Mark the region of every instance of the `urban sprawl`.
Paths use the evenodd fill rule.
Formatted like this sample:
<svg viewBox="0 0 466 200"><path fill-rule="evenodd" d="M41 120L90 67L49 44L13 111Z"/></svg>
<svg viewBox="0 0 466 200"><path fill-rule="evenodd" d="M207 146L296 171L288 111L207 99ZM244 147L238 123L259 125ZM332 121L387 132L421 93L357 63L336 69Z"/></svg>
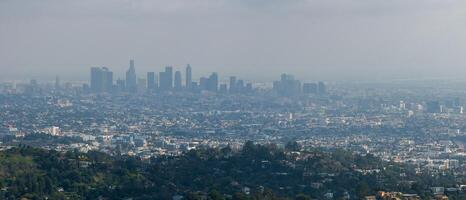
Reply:
<svg viewBox="0 0 466 200"><path fill-rule="evenodd" d="M448 174L458 177L466 176L466 155L463 144L466 139L466 116L463 108L466 98L466 93L449 83L432 85L412 83L408 81L399 83L382 83L301 81L288 74L277 75L278 80L268 84L244 81L233 76L223 80L216 72L195 82L192 77L193 68L188 64L183 73L170 66L160 73L148 72L143 77L136 73L135 61L131 60L125 78L116 80L112 71L105 67L91 67L89 83L61 82L58 77L55 82L32 80L28 82L5 81L0 84L0 126L1 147L4 151L20 144L60 151L78 150L82 152L98 151L113 155L139 156L142 160L164 155L176 156L192 149L203 147L228 147L239 150L248 140L260 144L276 144L283 146L291 141L296 141L303 150L317 149L330 152L341 148L359 155L373 155L385 161L412 165L417 173ZM446 198L445 194L462 192L466 185L461 179L447 187L442 185L434 185L430 188L437 198ZM416 199L416 195L399 194L404 198ZM372 171L361 171L361 173L376 173L378 169ZM396 195L396 190L382 195Z"/></svg>

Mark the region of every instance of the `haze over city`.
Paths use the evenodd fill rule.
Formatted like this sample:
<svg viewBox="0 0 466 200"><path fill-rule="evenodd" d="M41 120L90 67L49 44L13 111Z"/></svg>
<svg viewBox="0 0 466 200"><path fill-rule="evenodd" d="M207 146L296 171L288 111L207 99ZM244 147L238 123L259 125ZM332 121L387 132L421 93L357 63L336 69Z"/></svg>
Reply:
<svg viewBox="0 0 466 200"><path fill-rule="evenodd" d="M377 80L439 78L462 78L466 72L466 25L466 2L461 0L391 0L351 0L291 0L287 1L273 0L87 0L76 1L66 0L61 1L49 0L34 1L18 0L2 0L0 4L0 80L37 79L53 80L57 75L66 80L88 80L89 68L95 66L104 66L113 70L116 77L123 78L129 59L135 59L138 76L145 76L146 71L160 71L168 65L181 69L189 63L196 68L195 77L205 76L214 70L222 76L237 75L249 80L272 81L283 72L292 73L299 79L318 80Z"/></svg>
<svg viewBox="0 0 466 200"><path fill-rule="evenodd" d="M466 0L0 0L0 200L78 200L141 200L152 199L175 200L466 200Z"/></svg>

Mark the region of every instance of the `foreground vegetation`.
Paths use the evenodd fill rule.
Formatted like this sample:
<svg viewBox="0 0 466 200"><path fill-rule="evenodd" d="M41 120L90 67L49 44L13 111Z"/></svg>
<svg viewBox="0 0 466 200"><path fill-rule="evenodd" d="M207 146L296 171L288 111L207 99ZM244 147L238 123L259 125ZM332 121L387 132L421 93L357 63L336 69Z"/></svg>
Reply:
<svg viewBox="0 0 466 200"><path fill-rule="evenodd" d="M429 186L453 186L455 179L447 173L441 176L433 176L429 174L418 175L412 168L382 161L370 155L361 156L342 151L327 153L316 151L300 151L296 143L291 143L284 148L280 148L275 145L258 145L247 141L242 150L234 151L229 148L200 148L176 157L161 157L143 161L135 157L114 157L98 152L81 153L77 152L58 152L22 146L0 152L0 199L16 199L20 198L33 199L126 199L170 199L178 195L188 199L301 199L322 198L331 195L336 199L350 198L357 199L381 190L414 193L427 197Z"/></svg>

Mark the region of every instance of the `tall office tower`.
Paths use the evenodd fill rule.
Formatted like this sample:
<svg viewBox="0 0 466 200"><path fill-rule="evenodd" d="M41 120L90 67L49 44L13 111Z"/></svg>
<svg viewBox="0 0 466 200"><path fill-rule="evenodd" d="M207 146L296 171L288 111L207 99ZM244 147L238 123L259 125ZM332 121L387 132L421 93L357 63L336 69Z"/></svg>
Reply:
<svg viewBox="0 0 466 200"><path fill-rule="evenodd" d="M156 87L155 78L155 73L153 72L147 72L147 89L150 91L154 91Z"/></svg>
<svg viewBox="0 0 466 200"><path fill-rule="evenodd" d="M136 72L134 64L134 60L130 60L130 66L126 73L126 88L128 92L133 93L137 92L137 83Z"/></svg>
<svg viewBox="0 0 466 200"><path fill-rule="evenodd" d="M101 92L101 87L103 80L102 82L101 69L98 67L92 67L91 70L90 91L94 93L98 93Z"/></svg>
<svg viewBox="0 0 466 200"><path fill-rule="evenodd" d="M186 89L189 89L187 90L191 89L192 79L192 69L190 65L188 64L186 68L186 75L185 73L186 77L185 84Z"/></svg>
<svg viewBox="0 0 466 200"><path fill-rule="evenodd" d="M104 82L103 89L104 92L112 92L113 90L113 72L111 72L108 68L104 67L103 68L103 78Z"/></svg>
<svg viewBox="0 0 466 200"><path fill-rule="evenodd" d="M173 67L169 66L168 65L165 69L165 70L167 77L167 84L169 87L169 89L172 89L173 87Z"/></svg>
<svg viewBox="0 0 466 200"><path fill-rule="evenodd" d="M173 69L171 66L167 66L166 68L165 66L165 70L164 72L160 72L159 79L160 79L160 83L159 86L160 90L171 90L173 87Z"/></svg>
<svg viewBox="0 0 466 200"><path fill-rule="evenodd" d="M90 88L91 92L97 93L106 92L111 92L113 87L113 72L109 71L109 69L105 67L100 68L98 67L92 67L91 70L91 84Z"/></svg>
<svg viewBox="0 0 466 200"><path fill-rule="evenodd" d="M306 94L317 94L317 84L315 83L304 83L303 86L303 93Z"/></svg>
<svg viewBox="0 0 466 200"><path fill-rule="evenodd" d="M181 90L182 88L182 75L180 71L176 71L174 77L174 86L175 90Z"/></svg>
<svg viewBox="0 0 466 200"><path fill-rule="evenodd" d="M159 73L159 90L163 91L166 90L167 90L166 81L167 83L166 76L165 74L167 73L164 71L160 72Z"/></svg>
<svg viewBox="0 0 466 200"><path fill-rule="evenodd" d="M155 87L154 85L155 90L158 90L159 86L159 79L157 74L155 72L154 77Z"/></svg>
<svg viewBox="0 0 466 200"><path fill-rule="evenodd" d="M208 90L208 78L204 77L201 77L200 80L199 85L199 89L202 90Z"/></svg>
<svg viewBox="0 0 466 200"><path fill-rule="evenodd" d="M217 92L218 90L218 74L215 72L214 72L209 76L208 80L207 89L208 91Z"/></svg>
<svg viewBox="0 0 466 200"><path fill-rule="evenodd" d="M229 92L232 93L237 92L235 91L236 85L236 77L234 76L230 76L229 83Z"/></svg>
<svg viewBox="0 0 466 200"><path fill-rule="evenodd" d="M326 92L326 88L325 83L320 81L319 83L318 81L318 94L322 95L326 94L327 90Z"/></svg>
<svg viewBox="0 0 466 200"><path fill-rule="evenodd" d="M235 91L239 93L243 92L244 88L244 82L243 80L239 80L236 82Z"/></svg>

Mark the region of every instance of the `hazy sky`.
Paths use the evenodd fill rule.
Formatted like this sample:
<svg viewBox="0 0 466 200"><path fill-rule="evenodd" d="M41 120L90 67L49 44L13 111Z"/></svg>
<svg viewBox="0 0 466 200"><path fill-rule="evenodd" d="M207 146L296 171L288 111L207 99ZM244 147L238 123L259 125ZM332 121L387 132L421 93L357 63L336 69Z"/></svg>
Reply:
<svg viewBox="0 0 466 200"><path fill-rule="evenodd" d="M195 77L206 75L211 71L218 71L221 76L234 75L247 79L272 80L284 72L289 72L302 79L323 80L350 79L380 79L446 77L466 78L466 0L461 0L0 0L0 79L50 78L59 75L64 79L88 80L90 66L107 66L115 72L115 78L122 77L130 58L135 58L138 76L145 76L146 71L160 71L166 64L182 70L187 63L192 64Z"/></svg>

